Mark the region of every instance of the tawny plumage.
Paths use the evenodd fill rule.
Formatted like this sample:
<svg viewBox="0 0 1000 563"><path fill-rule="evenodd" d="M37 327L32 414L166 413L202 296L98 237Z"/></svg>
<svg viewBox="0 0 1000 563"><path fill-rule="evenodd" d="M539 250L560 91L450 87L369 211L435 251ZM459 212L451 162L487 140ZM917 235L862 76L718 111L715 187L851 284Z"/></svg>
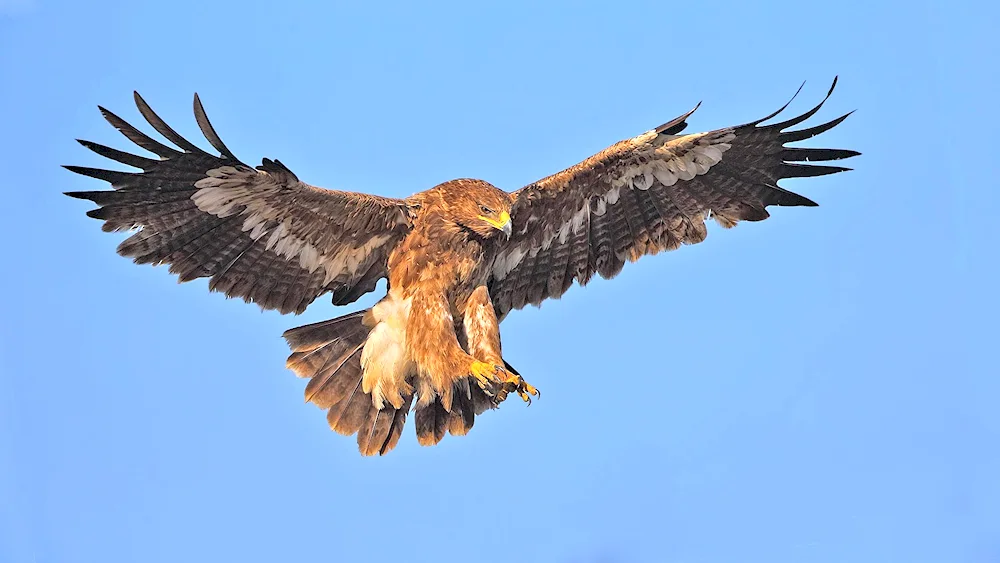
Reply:
<svg viewBox="0 0 1000 563"><path fill-rule="evenodd" d="M839 124L847 115L814 127L791 130L820 110L823 102L795 119L764 125L787 106L758 121L705 133L680 135L694 110L650 131L618 143L572 167L509 194L481 180L457 179L402 199L323 189L304 184L281 161L266 159L256 169L238 160L215 133L196 94L193 105L197 123L218 156L206 152L177 134L136 94L137 108L150 125L177 148L161 144L101 107L104 117L134 143L160 158L138 156L84 140L80 143L103 156L142 170L135 173L67 166L72 171L110 182L114 190L67 193L100 205L87 215L104 220L104 231L138 230L119 245L118 252L140 263L164 264L183 281L209 277L209 289L285 313L300 313L316 298L329 292L335 305L350 304L388 278L388 294L372 308L287 331L284 335L292 351L286 366L308 380L305 398L326 411L331 429L356 438L363 455L385 454L398 443L409 411L414 410L417 439L423 445L437 444L446 434L465 435L478 415L515 393L528 402L539 393L502 357L499 322L512 310L560 296L575 282L585 286L594 274L612 279L627 261L704 240L709 217L725 227L768 218L767 206L814 206L813 201L777 186L780 179L831 174L848 168L802 163L843 159L860 154L850 150L787 147L787 143L811 138Z"/></svg>

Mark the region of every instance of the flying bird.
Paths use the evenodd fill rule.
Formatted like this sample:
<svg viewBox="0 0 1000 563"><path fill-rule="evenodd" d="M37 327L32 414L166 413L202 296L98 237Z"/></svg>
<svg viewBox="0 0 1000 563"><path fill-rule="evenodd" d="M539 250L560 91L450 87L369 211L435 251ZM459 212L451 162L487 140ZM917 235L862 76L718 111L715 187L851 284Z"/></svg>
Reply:
<svg viewBox="0 0 1000 563"><path fill-rule="evenodd" d="M836 86L836 78L824 100L806 113L778 123L765 124L789 105L757 121L702 133L681 134L696 108L654 129L615 144L573 166L510 193L479 179L455 179L402 199L318 188L303 182L282 161L265 158L254 168L232 154L213 128L198 97L194 95L194 114L200 129L218 155L206 152L171 129L136 92L134 101L145 120L174 147L157 141L101 106L103 117L135 144L158 157L140 156L81 139L79 143L100 155L142 171L136 173L67 165L68 170L111 183L112 190L66 192L99 205L86 215L103 221L104 231L134 231L118 247L118 253L142 264L166 264L181 282L209 277L209 289L284 313L301 313L317 298L330 292L334 306L351 304L386 277L387 293L374 307L284 332L291 351L286 366L307 381L305 398L326 411L330 428L343 435L355 435L362 455L385 454L397 445L408 414L413 411L419 444L435 445L447 434L464 435L473 427L475 417L515 394L529 403L539 393L503 358L499 325L510 311L563 295L575 282L583 286L596 275L611 279L630 261L705 240L708 218L725 227L769 217L768 206L815 206L814 201L778 186L781 179L833 174L849 168L807 163L843 159L860 154L851 150L791 147L786 144L811 138L839 125L850 113L813 127L793 129L818 111Z"/></svg>

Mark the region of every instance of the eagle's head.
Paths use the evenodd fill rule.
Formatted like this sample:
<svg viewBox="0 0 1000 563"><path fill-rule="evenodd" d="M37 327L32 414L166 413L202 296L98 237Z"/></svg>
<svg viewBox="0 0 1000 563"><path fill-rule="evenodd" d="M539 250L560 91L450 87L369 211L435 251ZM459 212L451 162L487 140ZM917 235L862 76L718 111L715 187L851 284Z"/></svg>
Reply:
<svg viewBox="0 0 1000 563"><path fill-rule="evenodd" d="M510 212L513 201L508 193L482 180L470 179L456 179L439 185L433 189L439 192L444 207L445 217L457 226L473 232L483 238L492 238L501 234L509 239L512 227Z"/></svg>

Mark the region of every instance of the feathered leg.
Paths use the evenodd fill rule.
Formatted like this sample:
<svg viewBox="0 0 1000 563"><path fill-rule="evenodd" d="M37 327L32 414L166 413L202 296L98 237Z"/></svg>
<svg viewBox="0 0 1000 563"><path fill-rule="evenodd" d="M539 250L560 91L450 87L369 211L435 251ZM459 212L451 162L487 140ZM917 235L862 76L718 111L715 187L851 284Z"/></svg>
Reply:
<svg viewBox="0 0 1000 563"><path fill-rule="evenodd" d="M495 394L495 403L503 402L509 392L515 392L526 402L530 404L532 396L539 396L537 389L528 383L502 359L499 325L495 310L485 286L479 286L472 293L466 303L463 316L463 324L466 347L469 353L477 358L483 359L485 363L503 367L502 373L485 374L485 379L477 374L473 374L482 388L489 391L491 386L499 383L499 388Z"/></svg>

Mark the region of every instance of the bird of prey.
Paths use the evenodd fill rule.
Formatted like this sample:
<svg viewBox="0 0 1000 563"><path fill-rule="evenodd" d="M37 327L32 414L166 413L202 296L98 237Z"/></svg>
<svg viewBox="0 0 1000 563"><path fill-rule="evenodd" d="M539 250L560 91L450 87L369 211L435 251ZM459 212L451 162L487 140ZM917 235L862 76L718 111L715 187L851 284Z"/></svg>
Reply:
<svg viewBox="0 0 1000 563"><path fill-rule="evenodd" d="M479 179L453 179L404 199L325 189L306 184L279 160L264 159L254 168L232 154L214 130L196 93L193 110L200 129L218 155L206 152L171 129L136 92L134 101L145 120L174 147L155 140L102 107L102 115L129 140L159 158L136 155L88 141L78 142L100 155L142 171L126 172L67 165L68 170L111 183L112 190L67 192L100 206L86 214L103 222L104 231L136 231L118 246L118 253L142 264L166 264L181 282L209 277L209 289L285 313L301 313L318 297L330 292L334 306L352 303L387 277L387 294L371 308L284 332L292 352L286 366L307 381L305 398L327 411L328 426L342 435L356 434L361 455L385 454L397 445L409 411L413 411L419 444L436 445L446 434L465 435L477 417L514 394L528 402L539 393L502 356L499 324L510 311L563 295L575 282L585 286L595 274L607 279L617 276L626 262L705 240L708 218L725 227L769 217L767 206L815 206L814 201L778 186L781 179L832 174L849 168L805 163L843 159L860 154L851 150L791 147L786 144L809 139L840 124L850 113L813 127L793 129L817 112L835 88L836 78L825 98L811 110L783 122L765 124L788 106L754 122L701 133L681 135L696 108L654 129L615 144L573 166L509 193Z"/></svg>

